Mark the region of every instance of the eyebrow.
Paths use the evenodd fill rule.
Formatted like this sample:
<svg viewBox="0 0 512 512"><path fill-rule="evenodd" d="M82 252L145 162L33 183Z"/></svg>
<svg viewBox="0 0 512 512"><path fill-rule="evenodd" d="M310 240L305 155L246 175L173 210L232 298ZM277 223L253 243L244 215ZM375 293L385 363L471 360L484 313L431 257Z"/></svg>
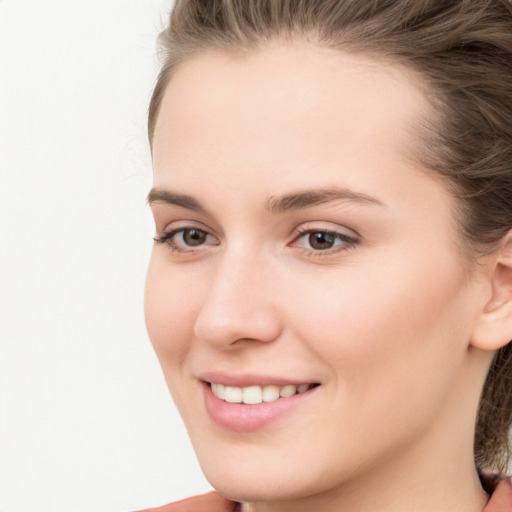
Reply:
<svg viewBox="0 0 512 512"><path fill-rule="evenodd" d="M345 188L337 187L324 188L300 191L279 197L271 197L267 202L267 209L273 213L280 213L291 210L296 210L315 206L334 201L340 200L385 206L380 200L372 196Z"/></svg>
<svg viewBox="0 0 512 512"><path fill-rule="evenodd" d="M319 205L334 201L340 200L385 206L380 200L372 196L345 188L335 187L330 187L326 188L312 189L299 191L277 197L273 196L269 198L266 204L266 210L274 214L283 213L287 211L304 209L310 207ZM185 208L199 213L208 214L208 210L197 200L192 196L158 188L152 188L147 197L147 201L149 205L160 202Z"/></svg>
<svg viewBox="0 0 512 512"><path fill-rule="evenodd" d="M167 190L156 188L152 188L147 197L147 203L151 205L158 202L162 202L167 204L179 206L199 213L208 214L208 211L196 199L189 195L177 193Z"/></svg>

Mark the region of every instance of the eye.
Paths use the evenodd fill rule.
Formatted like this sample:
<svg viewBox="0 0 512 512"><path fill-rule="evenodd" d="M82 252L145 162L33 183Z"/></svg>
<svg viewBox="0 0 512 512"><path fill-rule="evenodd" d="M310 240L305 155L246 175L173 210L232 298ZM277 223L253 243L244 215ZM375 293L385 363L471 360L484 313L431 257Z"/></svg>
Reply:
<svg viewBox="0 0 512 512"><path fill-rule="evenodd" d="M208 235L206 232L196 229L185 229L180 232L176 234L183 243L188 246L195 246L202 245L207 239Z"/></svg>
<svg viewBox="0 0 512 512"><path fill-rule="evenodd" d="M336 239L335 235L329 232L311 232L307 237L307 241L311 248L318 250L322 250L329 249L335 245Z"/></svg>
<svg viewBox="0 0 512 512"><path fill-rule="evenodd" d="M193 248L202 246L203 245L217 245L217 239L206 231L196 228L176 228L154 239L157 243L168 244L172 250L185 252L193 250Z"/></svg>
<svg viewBox="0 0 512 512"><path fill-rule="evenodd" d="M327 253L336 252L354 247L359 241L355 238L347 235L343 233L331 230L309 229L302 229L294 240L293 245L300 248L308 250L313 253Z"/></svg>

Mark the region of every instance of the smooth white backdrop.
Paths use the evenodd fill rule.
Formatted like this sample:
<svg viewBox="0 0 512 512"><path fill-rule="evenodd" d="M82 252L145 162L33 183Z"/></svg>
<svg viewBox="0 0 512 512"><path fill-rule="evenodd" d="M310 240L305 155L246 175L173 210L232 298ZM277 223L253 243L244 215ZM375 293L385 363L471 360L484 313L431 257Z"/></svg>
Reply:
<svg viewBox="0 0 512 512"><path fill-rule="evenodd" d="M153 231L145 197L151 184L151 164L145 129L147 106L157 71L155 40L171 7L169 0L0 0L0 512L118 512L158 505L210 489L197 464L184 429L172 403L145 331L143 316L143 284Z"/></svg>

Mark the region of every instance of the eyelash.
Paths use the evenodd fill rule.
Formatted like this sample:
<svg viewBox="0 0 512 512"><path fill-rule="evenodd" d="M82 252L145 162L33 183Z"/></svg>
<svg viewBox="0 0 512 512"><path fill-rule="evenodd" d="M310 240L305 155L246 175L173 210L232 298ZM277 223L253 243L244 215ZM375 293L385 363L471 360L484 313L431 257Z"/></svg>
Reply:
<svg viewBox="0 0 512 512"><path fill-rule="evenodd" d="M301 248L309 256L322 257L346 251L351 249L358 245L359 240L356 238L334 230L324 229L314 229L305 227L297 228L297 234L292 242L293 245L302 238L309 235L309 236L316 233L325 235L329 235L333 237L335 242L339 241L343 243L323 250Z"/></svg>
<svg viewBox="0 0 512 512"><path fill-rule="evenodd" d="M192 248L188 249L181 245L177 244L174 240L174 236L180 233L188 231L195 231L203 233L207 236L212 236L206 231L198 228L192 227L181 227L172 230L154 238L154 241L161 244L168 244L172 252L188 253L197 252L197 249Z"/></svg>
<svg viewBox="0 0 512 512"><path fill-rule="evenodd" d="M302 227L297 229L297 233L291 244L296 244L302 238L308 235L317 233L332 236L335 241L343 242L325 250L301 248L308 256L325 256L349 250L359 244L359 240L356 238L337 231L325 229L314 229ZM197 252L199 249L190 248L186 248L182 245L177 244L174 240L175 236L180 233L184 233L187 231L196 231L202 233L207 237L211 235L205 230L193 227L179 227L154 238L154 241L160 244L167 244L172 252L187 253Z"/></svg>

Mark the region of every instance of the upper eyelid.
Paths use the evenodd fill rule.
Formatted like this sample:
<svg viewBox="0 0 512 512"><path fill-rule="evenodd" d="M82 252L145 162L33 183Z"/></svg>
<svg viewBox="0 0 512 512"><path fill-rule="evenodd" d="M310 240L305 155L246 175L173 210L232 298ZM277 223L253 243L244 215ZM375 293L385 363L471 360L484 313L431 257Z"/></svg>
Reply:
<svg viewBox="0 0 512 512"><path fill-rule="evenodd" d="M297 236L300 236L308 233L315 232L324 232L329 233L336 234L356 240L360 240L361 236L356 230L347 226L336 225L326 226L319 226L315 225L315 221L302 223L294 230Z"/></svg>
<svg viewBox="0 0 512 512"><path fill-rule="evenodd" d="M348 243L358 243L360 240L360 235L352 229L347 227L343 228L342 226L336 227L325 227L314 225L309 225L318 221L311 221L303 223L294 229L291 235L292 239L286 244L290 246L297 242L300 239L311 233L328 233L343 239ZM181 221L185 224L172 227L168 225L157 234L154 238L155 240L166 241L183 231L196 229L205 233L209 236L214 237L220 244L221 237L212 230L202 225L202 223L193 221Z"/></svg>
<svg viewBox="0 0 512 512"><path fill-rule="evenodd" d="M209 230L202 228L194 226L185 226L183 227L178 227L165 230L162 233L159 237L160 238L172 237L181 232L183 232L189 230L195 230L203 232L208 236L211 236L215 238L219 238L216 235L212 234Z"/></svg>
<svg viewBox="0 0 512 512"><path fill-rule="evenodd" d="M327 233L338 234L344 236L352 236L344 232L339 229L331 228L313 227L309 227L305 228L301 226L300 227L296 229L298 235L300 236L305 234L318 232L321 233Z"/></svg>
<svg viewBox="0 0 512 512"><path fill-rule="evenodd" d="M220 226L214 217L199 210L189 209L159 201L155 201L149 204L149 205L157 230L161 233L171 230L167 227L175 224L182 225L185 227L192 226L206 231L218 237L217 233L221 232Z"/></svg>
<svg viewBox="0 0 512 512"><path fill-rule="evenodd" d="M205 226L202 222L198 221L190 220L184 220L182 221L174 221L165 223L161 223L164 227L156 230L163 236L170 232L174 232L188 229L196 229L207 233L218 238L219 238L215 231L210 228ZM157 229L158 227L158 221L157 223Z"/></svg>
<svg viewBox="0 0 512 512"><path fill-rule="evenodd" d="M322 229L307 229L307 230L299 232L292 241L291 244L295 243L302 238L313 233L325 233L333 235L339 239L343 239L346 243L350 243L354 244L359 243L359 237L347 234L336 230Z"/></svg>

